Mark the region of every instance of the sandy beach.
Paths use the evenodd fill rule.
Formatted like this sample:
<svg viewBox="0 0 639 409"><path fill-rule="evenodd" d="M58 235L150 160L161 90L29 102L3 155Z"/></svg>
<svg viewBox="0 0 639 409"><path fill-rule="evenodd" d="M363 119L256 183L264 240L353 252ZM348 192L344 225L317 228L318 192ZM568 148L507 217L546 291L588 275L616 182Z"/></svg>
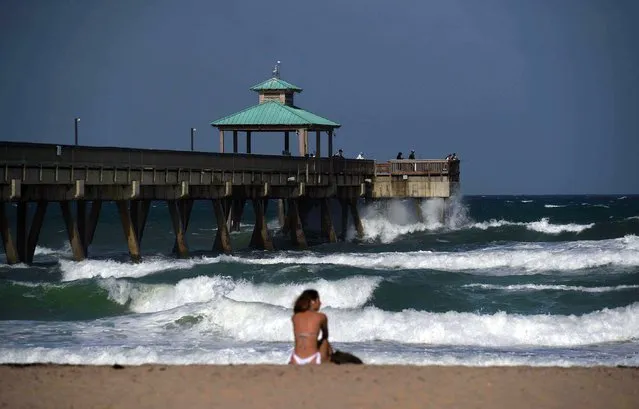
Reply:
<svg viewBox="0 0 639 409"><path fill-rule="evenodd" d="M491 368L327 365L319 367L300 367L265 365L211 366L202 365L184 366L149 365L122 367L96 366L47 365L0 365L0 407L15 408L256 408L260 409L293 407L314 408L440 408L444 407L487 408L629 408L639 408L639 368L573 368L495 367Z"/></svg>

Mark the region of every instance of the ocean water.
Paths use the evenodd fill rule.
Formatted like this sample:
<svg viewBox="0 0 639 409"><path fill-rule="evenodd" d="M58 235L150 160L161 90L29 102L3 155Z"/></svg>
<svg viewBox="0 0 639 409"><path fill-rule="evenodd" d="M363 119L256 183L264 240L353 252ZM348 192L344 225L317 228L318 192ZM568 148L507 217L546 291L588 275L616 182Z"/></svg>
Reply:
<svg viewBox="0 0 639 409"><path fill-rule="evenodd" d="M142 244L143 262L130 264L115 205L104 206L88 261L73 262L58 207L49 207L33 266L0 266L0 363L136 364L153 363L175 364L286 363L292 346L291 309L295 297L307 287L319 290L329 322L331 340L336 348L353 352L369 364L585 366L639 365L639 196L462 196L446 202L436 199L421 202L422 220L418 222L413 202L399 201L360 204L366 236L358 241L350 229L346 241L333 244L316 243L307 251L294 251L278 230L273 205L267 215L277 251L268 252L249 249L252 215L248 205L241 231L232 234L233 255L221 255L211 251L216 226L210 202L195 202L187 240L192 253L189 259L176 259L170 252L174 241L165 204L153 202Z"/></svg>

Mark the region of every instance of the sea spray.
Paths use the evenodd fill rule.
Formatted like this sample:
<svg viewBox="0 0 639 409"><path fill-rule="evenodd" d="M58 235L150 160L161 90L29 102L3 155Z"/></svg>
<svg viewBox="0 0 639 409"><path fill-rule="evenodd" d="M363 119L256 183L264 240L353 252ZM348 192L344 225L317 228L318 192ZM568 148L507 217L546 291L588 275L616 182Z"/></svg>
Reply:
<svg viewBox="0 0 639 409"><path fill-rule="evenodd" d="M447 199L440 198L424 199L395 199L366 206L362 211L362 221L364 229L364 239L369 241L378 240L385 244L396 240L404 235L417 232L436 231L443 229L460 229L469 224L468 210L463 203L461 196L454 196ZM349 239L354 239L355 233L352 228L349 232Z"/></svg>

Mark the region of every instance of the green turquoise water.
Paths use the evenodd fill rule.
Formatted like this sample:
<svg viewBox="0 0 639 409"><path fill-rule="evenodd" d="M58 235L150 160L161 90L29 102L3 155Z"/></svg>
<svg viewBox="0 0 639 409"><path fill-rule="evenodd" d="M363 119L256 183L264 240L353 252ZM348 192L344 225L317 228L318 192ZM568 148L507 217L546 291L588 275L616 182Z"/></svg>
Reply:
<svg viewBox="0 0 639 409"><path fill-rule="evenodd" d="M329 320L332 341L338 347L356 353L369 363L453 364L470 365L638 365L639 359L639 196L471 196L450 201L432 200L421 203L422 221L417 220L412 202L394 201L360 206L366 234L358 240L350 230L346 241L321 245L308 233L314 245L307 251L295 251L278 230L273 205L269 206L269 229L277 251L267 252L248 249L253 216L248 205L241 231L232 235L233 254L226 256L211 251L216 226L210 202L195 202L187 238L192 258L181 260L170 255L173 238L166 205L153 202L142 245L143 262L130 264L116 208L108 203L103 210L88 260L73 263L58 208L50 206L32 266L0 266L0 362L119 363L285 363L291 347L290 313L293 300L304 288L318 288ZM445 207L446 220L438 220Z"/></svg>

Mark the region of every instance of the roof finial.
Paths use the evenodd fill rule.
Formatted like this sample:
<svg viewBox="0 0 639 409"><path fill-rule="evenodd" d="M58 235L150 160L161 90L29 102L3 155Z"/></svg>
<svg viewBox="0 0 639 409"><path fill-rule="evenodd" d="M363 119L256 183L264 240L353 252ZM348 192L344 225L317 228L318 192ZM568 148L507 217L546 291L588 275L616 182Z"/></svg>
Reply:
<svg viewBox="0 0 639 409"><path fill-rule="evenodd" d="M278 60L273 70L273 77L279 79L280 77L280 65L281 61Z"/></svg>

